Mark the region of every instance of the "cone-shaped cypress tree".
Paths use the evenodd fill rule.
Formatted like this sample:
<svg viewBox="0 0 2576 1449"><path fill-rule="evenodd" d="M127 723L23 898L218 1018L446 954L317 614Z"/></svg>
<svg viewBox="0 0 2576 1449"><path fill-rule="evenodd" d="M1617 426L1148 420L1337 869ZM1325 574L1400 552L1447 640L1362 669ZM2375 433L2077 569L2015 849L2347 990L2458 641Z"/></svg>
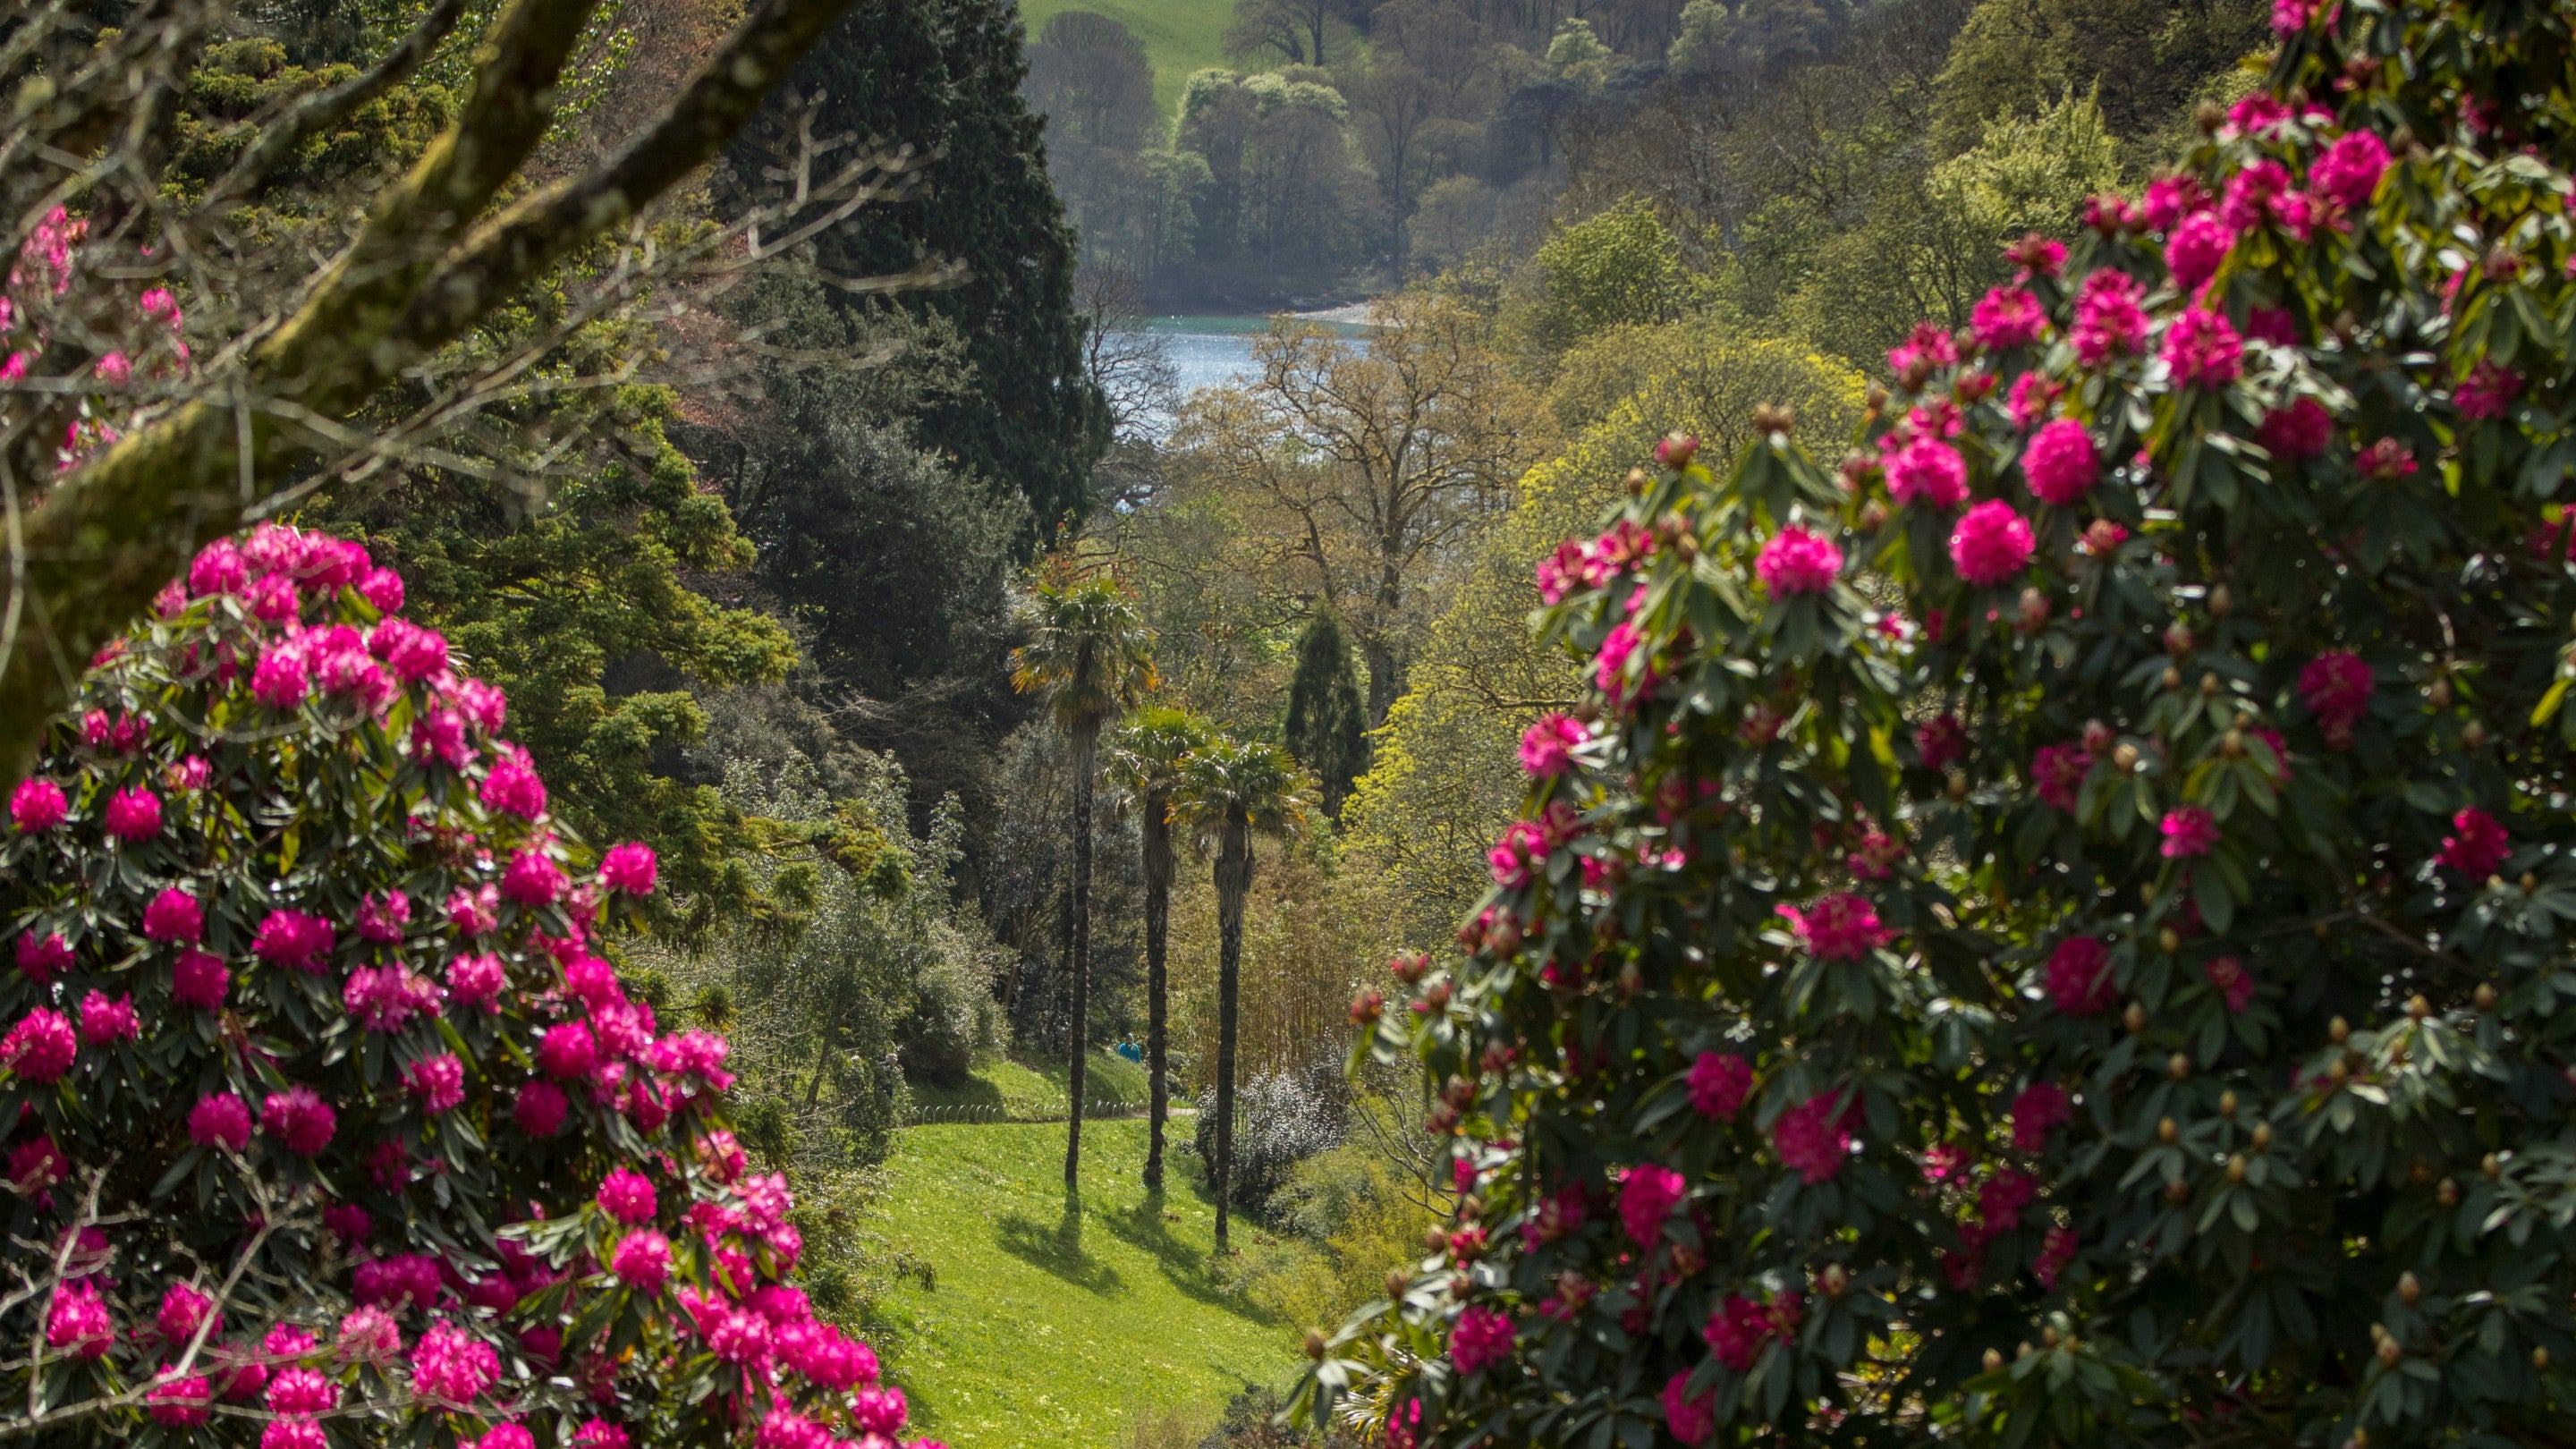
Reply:
<svg viewBox="0 0 2576 1449"><path fill-rule="evenodd" d="M1323 811L1335 819L1355 780L1369 765L1363 709L1348 642L1335 616L1320 611L1301 634L1289 694L1285 741L1291 754L1319 779Z"/></svg>

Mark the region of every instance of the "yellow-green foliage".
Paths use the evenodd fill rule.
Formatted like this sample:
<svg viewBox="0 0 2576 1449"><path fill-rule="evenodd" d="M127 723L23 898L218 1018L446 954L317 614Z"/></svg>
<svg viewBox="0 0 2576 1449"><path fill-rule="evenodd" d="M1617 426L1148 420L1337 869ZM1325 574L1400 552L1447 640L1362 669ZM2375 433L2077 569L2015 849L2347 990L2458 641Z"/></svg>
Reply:
<svg viewBox="0 0 2576 1449"><path fill-rule="evenodd" d="M1696 432L1715 456L1730 456L1752 439L1756 404L1788 404L1808 437L1839 439L1857 426L1864 383L1849 367L1797 342L1741 334L1700 321L1607 330L1564 357L1549 404L1574 439L1562 453L1523 477L1514 507L1483 545L1412 668L1409 690L1378 733L1375 762L1344 810L1345 876L1377 883L1396 902L1395 927L1405 945L1430 946L1447 935L1488 883L1481 853L1519 804L1522 786L1514 761L1517 735L1537 713L1573 702L1577 683L1572 663L1532 643L1527 619L1539 603L1531 571L1562 540L1595 532L1599 515L1666 427Z"/></svg>

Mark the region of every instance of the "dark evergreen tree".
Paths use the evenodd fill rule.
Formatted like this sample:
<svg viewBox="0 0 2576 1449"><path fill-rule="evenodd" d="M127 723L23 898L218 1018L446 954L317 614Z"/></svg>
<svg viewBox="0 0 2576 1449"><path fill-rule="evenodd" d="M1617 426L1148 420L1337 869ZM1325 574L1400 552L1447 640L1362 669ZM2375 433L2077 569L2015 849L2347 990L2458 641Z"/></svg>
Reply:
<svg viewBox="0 0 2576 1449"><path fill-rule="evenodd" d="M1107 408L1082 368L1081 325L1072 294L1076 245L1047 176L1041 123L1018 94L1025 70L1020 20L1004 0L860 0L807 57L731 149L728 187L747 192L786 185L775 173L793 152L804 106L814 102L813 135L850 135L936 157L920 186L904 201L870 209L818 240L816 262L833 277L860 277L904 270L935 256L963 262L967 275L955 286L906 296L906 307L948 318L963 339L975 380L963 393L929 401L921 418L921 439L994 485L1017 491L1031 511L1021 544L1024 555L1088 512L1088 472L1108 441Z"/></svg>
<svg viewBox="0 0 2576 1449"><path fill-rule="evenodd" d="M1288 699L1286 742L1291 755L1318 778L1323 812L1335 818L1358 776L1368 769L1363 707L1348 642L1334 614L1320 611L1301 634Z"/></svg>

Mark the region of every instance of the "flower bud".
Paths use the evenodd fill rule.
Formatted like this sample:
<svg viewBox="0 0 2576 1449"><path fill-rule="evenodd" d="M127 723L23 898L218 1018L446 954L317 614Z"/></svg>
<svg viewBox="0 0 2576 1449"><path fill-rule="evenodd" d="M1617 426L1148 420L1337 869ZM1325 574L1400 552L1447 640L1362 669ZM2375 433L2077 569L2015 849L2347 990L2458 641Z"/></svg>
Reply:
<svg viewBox="0 0 2576 1449"><path fill-rule="evenodd" d="M2256 1152L2267 1150L2272 1141L2273 1133L2268 1122L2258 1122L2250 1134L2250 1144Z"/></svg>
<svg viewBox="0 0 2576 1449"><path fill-rule="evenodd" d="M1693 436L1676 432L1668 435L1656 446L1656 458L1666 469L1677 472L1688 467L1694 459L1699 447L1699 440Z"/></svg>
<svg viewBox="0 0 2576 1449"><path fill-rule="evenodd" d="M2480 982L2472 993L2472 1005L2480 1012L2491 1010L2497 998L2497 993L2492 984Z"/></svg>
<svg viewBox="0 0 2576 1449"><path fill-rule="evenodd" d="M2123 1012L2123 1022L2126 1029L2132 1035L2142 1034L2149 1026L2149 1015L2142 1003L2133 1000Z"/></svg>
<svg viewBox="0 0 2576 1449"><path fill-rule="evenodd" d="M2491 1182L2500 1181L2502 1174L2502 1162L2498 1153L2490 1152L2482 1158L2481 1169L2484 1176Z"/></svg>
<svg viewBox="0 0 2576 1449"><path fill-rule="evenodd" d="M2329 1026L2329 1039L2333 1044L2342 1045L2349 1039L2351 1029L2347 1021L2339 1015L2331 1019Z"/></svg>
<svg viewBox="0 0 2576 1449"><path fill-rule="evenodd" d="M2545 1346L2536 1346L2532 1353L2532 1362L2535 1370L2546 1372L2550 1365L2550 1354Z"/></svg>
<svg viewBox="0 0 2576 1449"><path fill-rule="evenodd" d="M1641 467L1631 467L1625 479L1626 491L1632 496L1642 495L1649 483L1649 477Z"/></svg>
<svg viewBox="0 0 2576 1449"><path fill-rule="evenodd" d="M2414 1272L2410 1270L2401 1274L2397 1287L2397 1295L2402 1303L2409 1308L2416 1306L2422 1295L2422 1288L2420 1280Z"/></svg>
<svg viewBox="0 0 2576 1449"><path fill-rule="evenodd" d="M2124 772L2134 770L2141 757L2138 748L2133 744L2121 743L2112 752L2112 759L2115 767Z"/></svg>
<svg viewBox="0 0 2576 1449"><path fill-rule="evenodd" d="M2179 1135L2179 1125L2172 1117L2168 1116L2160 1120L2156 1129L2158 1140L2162 1143L2170 1145L2178 1141Z"/></svg>
<svg viewBox="0 0 2576 1449"><path fill-rule="evenodd" d="M1321 1329L1309 1328L1304 1339L1304 1346L1306 1354L1311 1360L1320 1361L1325 1357L1328 1350L1328 1338Z"/></svg>
<svg viewBox="0 0 2576 1449"><path fill-rule="evenodd" d="M1839 1299L1849 1288L1849 1275L1847 1269L1839 1263L1827 1265L1819 1275L1819 1288L1828 1298Z"/></svg>
<svg viewBox="0 0 2576 1449"><path fill-rule="evenodd" d="M2001 1370L2005 1361L2000 1351L1989 1347L1982 1356L1982 1366L1986 1372L1991 1373Z"/></svg>
<svg viewBox="0 0 2576 1449"><path fill-rule="evenodd" d="M1404 1271L1398 1269L1388 1271L1384 1285L1387 1298L1393 1301L1400 1301L1404 1296L1410 1282L1409 1277Z"/></svg>
<svg viewBox="0 0 2576 1449"><path fill-rule="evenodd" d="M1350 1019L1354 1026L1366 1026L1375 1024L1383 1014L1384 994L1372 988L1358 993L1350 1005Z"/></svg>
<svg viewBox="0 0 2576 1449"><path fill-rule="evenodd" d="M2187 1079L2193 1069L2190 1057L2185 1053L2177 1051L2170 1056L2167 1065L2167 1075L2173 1080L2178 1082Z"/></svg>
<svg viewBox="0 0 2576 1449"><path fill-rule="evenodd" d="M2446 1176L2441 1181L2436 1190L2437 1203L2446 1208L2456 1207L2460 1199L2460 1189L2455 1179Z"/></svg>
<svg viewBox="0 0 2576 1449"><path fill-rule="evenodd" d="M2479 720L2471 719L2461 728L2461 741L2466 748L2472 751L2480 750L2486 742L2488 732Z"/></svg>
<svg viewBox="0 0 2576 1449"><path fill-rule="evenodd" d="M2227 585L2222 583L2216 585L2211 589L2208 599L2208 608L2213 617L2226 619L2232 612L2232 595Z"/></svg>
<svg viewBox="0 0 2576 1449"><path fill-rule="evenodd" d="M2447 677L2437 676L2424 688L2424 695L2429 706L2436 711L2445 710L2450 706L2453 696L2452 687Z"/></svg>
<svg viewBox="0 0 2576 1449"><path fill-rule="evenodd" d="M2424 995L2419 993L2411 996L2405 1004L2405 1011L2410 1020L2420 1023L2430 1015L2432 1009L2428 1000Z"/></svg>
<svg viewBox="0 0 2576 1449"><path fill-rule="evenodd" d="M2238 1115L2239 1105L2237 1094L2230 1088L2222 1093L2218 1109L2222 1118L2232 1121Z"/></svg>
<svg viewBox="0 0 2576 1449"><path fill-rule="evenodd" d="M1752 416L1754 427L1757 433L1765 435L1790 433L1795 427L1794 409L1786 404L1763 403L1755 405Z"/></svg>
<svg viewBox="0 0 2576 1449"><path fill-rule="evenodd" d="M2402 1356L2402 1349L2393 1337L2381 1337L2376 1353L2379 1361L2385 1366L2394 1368Z"/></svg>
<svg viewBox="0 0 2576 1449"><path fill-rule="evenodd" d="M2187 1182L2179 1180L2167 1182L2163 1194L2170 1205L2180 1206L2188 1202L2191 1196L2191 1190Z"/></svg>
<svg viewBox="0 0 2576 1449"><path fill-rule="evenodd" d="M2178 667L2168 666L2163 672L2160 678L2160 685L2167 692L2179 691L2184 680Z"/></svg>
<svg viewBox="0 0 2576 1449"><path fill-rule="evenodd" d="M2245 1182L2248 1172L2248 1166L2243 1154L2234 1154L2227 1159L2225 1171L2231 1185L2241 1185Z"/></svg>
<svg viewBox="0 0 2576 1449"><path fill-rule="evenodd" d="M2221 683L2215 672L2204 672L2198 687L2201 697L2205 699L2214 697L2219 691Z"/></svg>
<svg viewBox="0 0 2576 1449"><path fill-rule="evenodd" d="M2054 1325L2049 1325L2043 1327L2042 1338L2043 1346L2052 1350L2058 1347L2060 1342L2060 1335Z"/></svg>
<svg viewBox="0 0 2576 1449"><path fill-rule="evenodd" d="M2194 636L2188 624L2181 620L2174 620L2164 634L2164 646L2171 655L2180 656L2190 653L2194 646Z"/></svg>
<svg viewBox="0 0 2576 1449"><path fill-rule="evenodd" d="M2181 942L2179 932L2172 925L2160 928L2158 935L2158 943L2162 951L2169 953L2178 952Z"/></svg>

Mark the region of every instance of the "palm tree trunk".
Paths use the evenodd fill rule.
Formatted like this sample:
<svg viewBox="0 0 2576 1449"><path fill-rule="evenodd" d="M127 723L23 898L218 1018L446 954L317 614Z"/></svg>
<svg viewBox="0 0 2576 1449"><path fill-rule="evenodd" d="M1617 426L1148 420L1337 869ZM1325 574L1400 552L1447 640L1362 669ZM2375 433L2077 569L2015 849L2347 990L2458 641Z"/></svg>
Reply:
<svg viewBox="0 0 2576 1449"><path fill-rule="evenodd" d="M1174 866L1166 795L1149 791L1142 802L1143 859L1146 889L1145 926L1149 1004L1146 1059L1149 1076L1149 1151L1142 1180L1149 1189L1161 1188L1167 1112L1167 945L1169 894Z"/></svg>
<svg viewBox="0 0 2576 1449"><path fill-rule="evenodd" d="M1069 1037L1069 1123L1064 1175L1068 1188L1077 1184L1085 1094L1085 1066L1088 1022L1089 898L1092 861L1093 781L1097 725L1078 727L1073 740L1073 836L1072 921L1070 952L1071 994Z"/></svg>
<svg viewBox="0 0 2576 1449"><path fill-rule="evenodd" d="M1244 904L1252 874L1249 819L1240 808L1227 813L1214 881L1219 897L1220 961L1214 1183L1216 1195L1215 1245L1218 1252L1226 1251L1230 1201L1230 1176L1237 1042L1237 1021Z"/></svg>

